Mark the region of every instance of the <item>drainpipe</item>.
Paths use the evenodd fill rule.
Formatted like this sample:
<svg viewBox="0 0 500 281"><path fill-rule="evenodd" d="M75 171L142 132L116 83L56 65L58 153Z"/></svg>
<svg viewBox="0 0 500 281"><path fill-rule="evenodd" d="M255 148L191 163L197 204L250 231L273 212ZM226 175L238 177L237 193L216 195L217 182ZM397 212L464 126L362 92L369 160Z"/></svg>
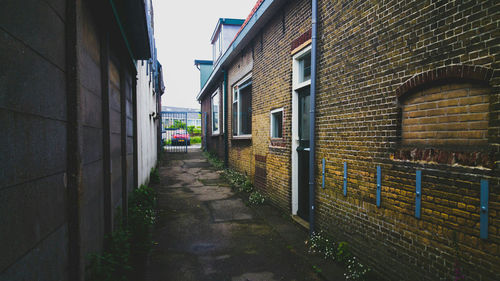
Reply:
<svg viewBox="0 0 500 281"><path fill-rule="evenodd" d="M317 0L312 0L312 16L311 51L311 74L310 97L310 142L309 165L309 204L310 208L309 213L309 221L310 227L309 229L310 235L314 234L315 228L315 221L314 217L315 209L315 148L315 110L316 88L316 84L317 56L316 52L317 48Z"/></svg>
<svg viewBox="0 0 500 281"><path fill-rule="evenodd" d="M228 114L228 103L227 105L228 97L228 75L226 70L223 70L224 79L223 86L223 102L224 122L224 165L227 169L228 165Z"/></svg>

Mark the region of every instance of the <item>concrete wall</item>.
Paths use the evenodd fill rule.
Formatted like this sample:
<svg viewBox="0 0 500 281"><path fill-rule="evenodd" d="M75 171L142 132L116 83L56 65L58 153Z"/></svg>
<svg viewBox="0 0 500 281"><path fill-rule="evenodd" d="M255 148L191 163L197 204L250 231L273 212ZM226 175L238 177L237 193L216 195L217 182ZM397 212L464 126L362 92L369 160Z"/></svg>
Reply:
<svg viewBox="0 0 500 281"><path fill-rule="evenodd" d="M151 112L156 112L156 95L153 91L153 83L149 83L151 74L147 74L147 61L137 63L138 76L137 87L137 94L139 98L137 100L138 137L138 174L139 184L146 183L149 179L149 174L151 170L155 165L157 160L157 129L156 125L158 121L153 120L150 116Z"/></svg>
<svg viewBox="0 0 500 281"><path fill-rule="evenodd" d="M119 34L108 5L95 1L32 0L14 1L3 1L0 16L0 128L4 132L0 142L0 223L3 227L0 233L0 281L33 280L83 280L88 254L102 249L105 232L111 232L113 211L127 200L127 194L134 186L134 105L135 69L120 36L112 38L113 45L109 44L106 34Z"/></svg>
<svg viewBox="0 0 500 281"><path fill-rule="evenodd" d="M67 122L65 37L66 20L65 1L57 0L47 2L38 0L24 1L2 1L0 12L0 60L3 64L0 68L0 129L2 133L0 140L0 222L0 280L68 280L67 224L67 207L65 182L66 174L66 128Z"/></svg>
<svg viewBox="0 0 500 281"><path fill-rule="evenodd" d="M99 251L103 245L104 227L104 202L103 197L104 187L104 178L103 167L104 163L103 146L103 122L101 64L101 47L99 25L99 21L93 12L91 7L84 2L80 2L77 10L81 15L81 20L77 23L79 43L77 47L79 56L78 65L80 76L78 88L81 96L81 102L78 108L81 112L82 176L80 199L80 213L79 220L81 251L80 261L83 268L87 254Z"/></svg>

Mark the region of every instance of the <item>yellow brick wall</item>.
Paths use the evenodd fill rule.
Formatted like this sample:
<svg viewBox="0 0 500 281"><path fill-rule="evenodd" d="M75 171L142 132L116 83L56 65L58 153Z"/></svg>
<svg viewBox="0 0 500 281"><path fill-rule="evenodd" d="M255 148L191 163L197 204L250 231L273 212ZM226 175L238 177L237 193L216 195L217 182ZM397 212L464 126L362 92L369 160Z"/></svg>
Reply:
<svg viewBox="0 0 500 281"><path fill-rule="evenodd" d="M319 0L318 66L316 124L316 230L324 230L338 241L348 241L354 254L388 280L452 280L455 261L460 262L467 280L500 280L500 195L499 190L500 120L499 32L498 4L494 1L474 2L428 1L384 2ZM291 42L310 29L310 1L299 0L287 2L256 35L239 57L253 57L252 74L252 140L230 140L230 165L254 178L255 167L266 168L266 185L262 191L271 198L271 202L287 212L291 210L291 99L292 67ZM398 88L416 75L436 69L448 71L448 67L457 65L479 66L495 71L487 81L472 81L459 79L441 80L439 85L424 85L400 99L397 94ZM479 184L481 179L489 179L489 239L479 239ZM284 107L283 139L271 142L269 134L270 110ZM415 170L422 170L422 215L420 219L415 218ZM376 207L376 165L382 166L381 208ZM438 131L451 128L458 129L444 142L437 141ZM345 197L342 191L344 161L348 164L348 191ZM321 161L326 158L326 189L321 188ZM230 74L236 77L242 64L237 61L231 64ZM455 141L472 131L480 131L479 135L468 136L467 142ZM426 122L417 115L433 109ZM467 93L468 97L457 97L458 93ZM430 130L435 135L423 137ZM418 138L407 138L417 132ZM401 114L406 105L406 115Z"/></svg>

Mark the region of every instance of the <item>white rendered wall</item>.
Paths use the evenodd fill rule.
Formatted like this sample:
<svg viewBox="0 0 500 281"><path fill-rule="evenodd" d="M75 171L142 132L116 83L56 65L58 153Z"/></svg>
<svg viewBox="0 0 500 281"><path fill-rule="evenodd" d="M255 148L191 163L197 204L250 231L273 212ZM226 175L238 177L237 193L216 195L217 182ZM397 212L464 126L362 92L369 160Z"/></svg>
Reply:
<svg viewBox="0 0 500 281"><path fill-rule="evenodd" d="M153 81L149 82L151 78L150 75L146 75L147 65L147 61L144 61L144 65L138 60L137 65L138 78L137 85L137 98L138 146L138 178L139 184L145 184L149 179L149 174L151 170L155 165L157 160L157 127L156 125L159 121L159 119L155 120L150 116L151 113L156 112L156 95L153 91Z"/></svg>

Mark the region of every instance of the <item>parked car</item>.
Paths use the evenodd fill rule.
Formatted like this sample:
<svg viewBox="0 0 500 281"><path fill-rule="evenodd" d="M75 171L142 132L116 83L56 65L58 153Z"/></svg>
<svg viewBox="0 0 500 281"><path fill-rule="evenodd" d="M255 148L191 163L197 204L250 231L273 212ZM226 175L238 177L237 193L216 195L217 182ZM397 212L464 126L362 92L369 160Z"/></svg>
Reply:
<svg viewBox="0 0 500 281"><path fill-rule="evenodd" d="M176 145L185 145L187 142L187 145L190 145L190 137L189 133L185 130L178 130L173 133L171 142L173 146Z"/></svg>

